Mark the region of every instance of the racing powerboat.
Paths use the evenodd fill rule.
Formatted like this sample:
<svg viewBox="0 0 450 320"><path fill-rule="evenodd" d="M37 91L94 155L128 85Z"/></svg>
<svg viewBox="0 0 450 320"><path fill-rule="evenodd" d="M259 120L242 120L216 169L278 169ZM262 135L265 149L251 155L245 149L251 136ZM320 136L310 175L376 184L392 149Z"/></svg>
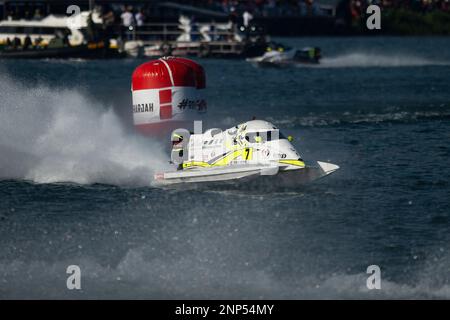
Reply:
<svg viewBox="0 0 450 320"><path fill-rule="evenodd" d="M298 49L286 47L280 44L273 43L267 47L266 52L261 56L256 57L252 58L248 58L247 61L255 64L262 67L285 67L294 65L315 64L319 64L321 57L321 52L320 48L316 47L306 47L302 49Z"/></svg>
<svg viewBox="0 0 450 320"><path fill-rule="evenodd" d="M317 161L317 165L311 166L305 164L300 155L290 142L294 139L290 136L286 137L271 123L263 120L252 120L223 131L216 128L210 129L203 133L191 133L184 129L176 129L171 136L172 143L171 162L177 166L177 170L155 174L155 182L160 185L179 185L207 183L209 184L230 183L234 185L238 183L248 186L255 185L270 187L290 187L309 182L328 175L339 169L337 165L330 163Z"/></svg>

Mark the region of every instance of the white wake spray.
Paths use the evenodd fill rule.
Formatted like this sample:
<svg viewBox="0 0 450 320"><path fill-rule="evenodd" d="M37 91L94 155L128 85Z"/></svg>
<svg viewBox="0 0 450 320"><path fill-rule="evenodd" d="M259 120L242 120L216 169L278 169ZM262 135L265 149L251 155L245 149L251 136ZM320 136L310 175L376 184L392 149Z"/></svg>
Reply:
<svg viewBox="0 0 450 320"><path fill-rule="evenodd" d="M396 55L390 54L364 53L356 53L344 54L334 57L324 57L321 61L320 68L340 68L357 67L361 68L368 67L406 67L450 65L450 62L446 61L441 61L425 58L424 57L410 56L400 54Z"/></svg>
<svg viewBox="0 0 450 320"><path fill-rule="evenodd" d="M20 179L31 180L38 183L70 182L83 184L102 183L124 185L147 185L151 183L154 171L162 168L167 159L159 142L143 137L127 133L118 117L112 110L103 107L76 90L51 88L47 87L28 88L14 82L5 76L0 76L0 179Z"/></svg>

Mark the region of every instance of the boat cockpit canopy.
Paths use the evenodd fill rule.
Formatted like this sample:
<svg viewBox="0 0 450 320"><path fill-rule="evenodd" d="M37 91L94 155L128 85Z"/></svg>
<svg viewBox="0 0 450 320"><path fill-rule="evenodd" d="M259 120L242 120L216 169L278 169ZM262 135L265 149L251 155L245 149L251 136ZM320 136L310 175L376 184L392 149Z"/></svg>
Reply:
<svg viewBox="0 0 450 320"><path fill-rule="evenodd" d="M245 139L250 143L262 143L270 141L273 141L281 139L288 139L278 130L268 130L266 131L246 132Z"/></svg>

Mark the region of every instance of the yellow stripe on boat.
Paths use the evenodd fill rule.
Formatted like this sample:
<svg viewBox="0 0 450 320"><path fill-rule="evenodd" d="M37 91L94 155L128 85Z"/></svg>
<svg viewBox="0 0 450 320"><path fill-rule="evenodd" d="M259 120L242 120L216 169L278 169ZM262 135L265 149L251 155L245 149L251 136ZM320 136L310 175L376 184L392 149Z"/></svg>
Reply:
<svg viewBox="0 0 450 320"><path fill-rule="evenodd" d="M222 158L218 160L211 165L216 166L223 166L227 165L232 161L239 157L240 155L242 158L242 160L251 160L252 158L252 148L242 148L244 149L237 150L229 153Z"/></svg>
<svg viewBox="0 0 450 320"><path fill-rule="evenodd" d="M303 161L297 160L279 160L279 164L280 163L291 165L303 167L305 167L305 163Z"/></svg>
<svg viewBox="0 0 450 320"><path fill-rule="evenodd" d="M186 162L183 162L183 168L193 167L197 166L202 167L208 167L211 165L206 162L198 161L190 161Z"/></svg>

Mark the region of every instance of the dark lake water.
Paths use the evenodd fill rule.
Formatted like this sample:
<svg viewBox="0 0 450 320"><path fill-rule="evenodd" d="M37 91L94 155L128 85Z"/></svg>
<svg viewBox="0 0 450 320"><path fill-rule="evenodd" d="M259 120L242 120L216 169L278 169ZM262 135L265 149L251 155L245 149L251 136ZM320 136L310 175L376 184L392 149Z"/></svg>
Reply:
<svg viewBox="0 0 450 320"><path fill-rule="evenodd" d="M79 61L0 61L0 298L450 298L450 38L308 38L279 40L293 46L320 45L325 56L320 66L285 69L259 69L244 61L200 60L207 72L208 113L205 126L227 128L254 116L274 122L286 133L295 136L294 143L306 161L322 160L338 164L341 168L336 174L315 183L293 190L272 193L225 190L183 192L154 188L151 183L154 171L167 167L167 142L138 136L132 131L130 81L131 73L143 60ZM82 291L69 291L66 287L66 267L79 264L82 272ZM374 264L381 267L382 289L368 291L366 268Z"/></svg>

